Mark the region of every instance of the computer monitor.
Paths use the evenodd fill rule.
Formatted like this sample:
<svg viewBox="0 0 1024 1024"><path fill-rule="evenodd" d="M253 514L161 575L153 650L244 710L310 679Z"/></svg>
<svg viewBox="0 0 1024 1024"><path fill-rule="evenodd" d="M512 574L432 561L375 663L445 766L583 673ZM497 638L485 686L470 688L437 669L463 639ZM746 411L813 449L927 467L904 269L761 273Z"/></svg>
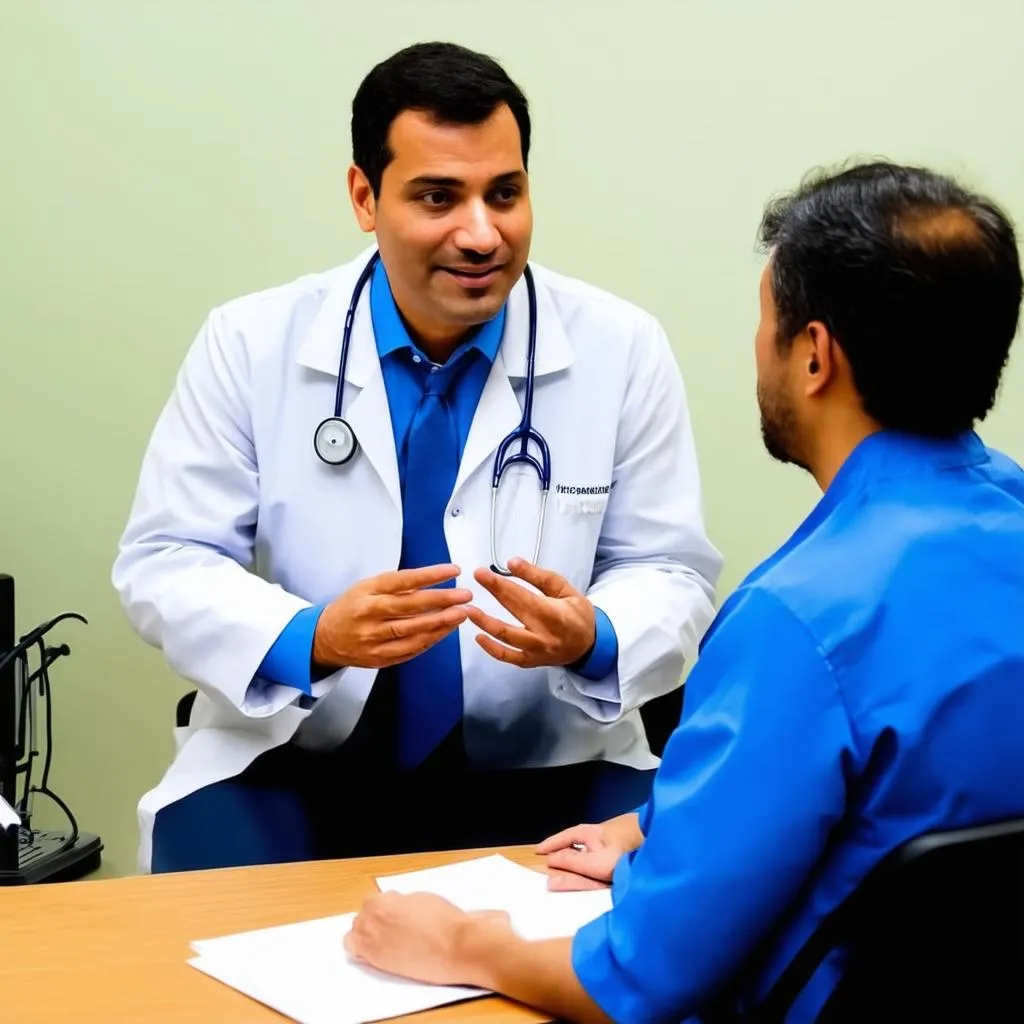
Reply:
<svg viewBox="0 0 1024 1024"><path fill-rule="evenodd" d="M0 668L0 794L13 806L16 800L16 765L25 753L18 749L19 698L16 692L16 658ZM9 575L0 573L0 662L16 645L14 578Z"/></svg>

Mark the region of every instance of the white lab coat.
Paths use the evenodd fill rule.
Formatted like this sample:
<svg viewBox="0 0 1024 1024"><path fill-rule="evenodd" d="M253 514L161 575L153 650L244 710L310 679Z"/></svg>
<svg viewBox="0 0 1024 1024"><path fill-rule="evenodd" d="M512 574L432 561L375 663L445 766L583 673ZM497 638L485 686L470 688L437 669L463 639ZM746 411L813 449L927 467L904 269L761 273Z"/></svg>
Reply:
<svg viewBox="0 0 1024 1024"><path fill-rule="evenodd" d="M200 691L187 728L175 730L177 753L163 780L140 801L140 867L149 870L153 820L159 808L243 770L260 754L291 739L308 748L334 747L352 733L375 677L375 670L346 667L314 685L312 698L255 676L261 661L292 616L306 606L329 601L363 578L398 568L403 516L395 447L365 289L356 312L345 379L344 412L358 439L360 452L344 467L328 467L315 456L312 440L316 425L333 411L344 317L369 251L347 265L228 303L210 313L191 348L145 454L138 489L113 570L113 580L133 627ZM496 662L478 646L470 622L461 627L466 750L473 764L498 767L557 765L598 758L641 768L655 767L637 708L676 687L710 620L721 559L704 534L698 469L681 376L661 326L639 308L592 287L535 266L538 324L533 422L551 446L552 480L539 563L565 576L608 614L618 637L617 673L597 684L561 668L526 670ZM494 616L510 617L473 579L473 570L488 563L492 468L496 446L520 422L528 337L528 295L521 279L511 294L503 337L472 423L444 525L449 551L476 603ZM509 472L498 509L498 557L532 556L539 503L536 476ZM572 489L606 487L609 494L580 494Z"/></svg>

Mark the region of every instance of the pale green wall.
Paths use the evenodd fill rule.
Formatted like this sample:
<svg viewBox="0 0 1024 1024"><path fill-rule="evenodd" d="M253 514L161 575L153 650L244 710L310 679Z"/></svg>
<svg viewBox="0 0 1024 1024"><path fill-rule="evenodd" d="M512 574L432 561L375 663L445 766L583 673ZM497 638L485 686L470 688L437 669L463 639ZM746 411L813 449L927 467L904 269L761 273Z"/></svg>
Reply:
<svg viewBox="0 0 1024 1024"><path fill-rule="evenodd" d="M669 329L688 383L703 469L709 530L727 557L724 591L786 535L816 497L809 481L768 461L758 440L751 354L759 265L752 246L762 202L816 165L863 153L934 163L995 194L1024 227L1023 5L1019 0L754 3L638 0L518 0L514 3L170 0L1 0L0 5L0 271L0 568L17 576L21 628L69 607L87 614L92 625L62 630L75 655L58 666L55 787L107 842L107 873L135 870L135 802L168 763L173 703L184 688L129 631L108 579L145 443L181 359L208 308L232 296L340 262L361 246L344 193L350 96L371 64L407 42L443 36L501 57L533 101L537 260L617 291L651 309ZM1024 460L1024 355L1018 353L985 437Z"/></svg>

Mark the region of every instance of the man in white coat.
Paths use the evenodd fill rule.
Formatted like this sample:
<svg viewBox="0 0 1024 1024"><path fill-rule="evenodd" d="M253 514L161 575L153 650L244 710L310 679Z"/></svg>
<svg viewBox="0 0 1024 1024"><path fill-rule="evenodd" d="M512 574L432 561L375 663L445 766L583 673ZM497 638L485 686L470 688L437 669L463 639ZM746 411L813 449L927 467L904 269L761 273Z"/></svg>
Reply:
<svg viewBox="0 0 1024 1024"><path fill-rule="evenodd" d="M536 841L572 820L603 820L645 801L656 765L639 708L676 689L711 619L721 558L704 534L698 469L681 377L661 326L644 311L597 289L527 264L533 223L527 171L531 124L525 97L495 61L455 44L411 46L372 69L353 99L349 192L358 223L377 243L352 263L228 303L210 313L191 348L149 444L112 577L134 629L199 690L167 775L140 803L141 867L151 871ZM498 467L526 453L505 472L492 510L492 482Z"/></svg>

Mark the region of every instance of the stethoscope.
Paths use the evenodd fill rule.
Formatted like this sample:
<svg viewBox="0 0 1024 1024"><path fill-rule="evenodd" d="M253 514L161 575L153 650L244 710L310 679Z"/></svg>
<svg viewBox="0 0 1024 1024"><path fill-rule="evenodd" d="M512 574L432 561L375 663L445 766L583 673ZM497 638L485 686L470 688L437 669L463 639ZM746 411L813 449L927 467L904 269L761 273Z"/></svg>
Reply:
<svg viewBox="0 0 1024 1024"><path fill-rule="evenodd" d="M550 452L544 437L531 425L537 333L537 299L532 273L528 265L523 269L528 295L529 322L527 372L522 418L519 425L502 440L496 451L492 480L490 527L491 570L509 577L512 572L498 561L496 550L497 509L500 486L505 473L511 465L524 464L536 471L540 482L541 503L533 560L537 564L542 542L547 499L551 481ZM358 449L358 441L351 426L341 415L345 373L353 323L361 294L372 275L380 256L376 251L357 280L345 318L333 416L324 419L315 430L313 441L316 454L325 464L337 466L350 462ZM540 458L529 451L531 441L536 445ZM518 444L519 451L511 450Z"/></svg>

